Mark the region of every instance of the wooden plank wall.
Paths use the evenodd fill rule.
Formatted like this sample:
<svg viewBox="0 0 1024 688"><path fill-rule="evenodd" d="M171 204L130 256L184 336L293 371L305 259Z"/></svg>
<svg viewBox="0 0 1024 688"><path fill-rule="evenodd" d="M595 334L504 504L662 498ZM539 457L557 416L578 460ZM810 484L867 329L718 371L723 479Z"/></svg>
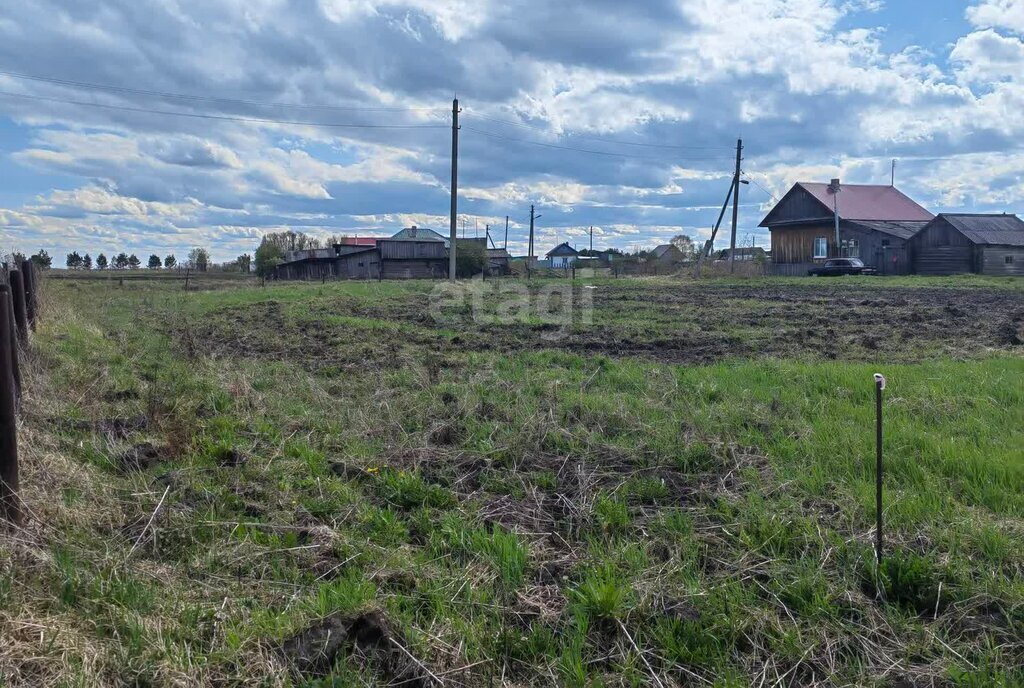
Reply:
<svg viewBox="0 0 1024 688"><path fill-rule="evenodd" d="M1024 276L1024 247L1002 246L979 247L980 268L982 273L991 275ZM1006 263L1006 256L1012 257L1012 263Z"/></svg>

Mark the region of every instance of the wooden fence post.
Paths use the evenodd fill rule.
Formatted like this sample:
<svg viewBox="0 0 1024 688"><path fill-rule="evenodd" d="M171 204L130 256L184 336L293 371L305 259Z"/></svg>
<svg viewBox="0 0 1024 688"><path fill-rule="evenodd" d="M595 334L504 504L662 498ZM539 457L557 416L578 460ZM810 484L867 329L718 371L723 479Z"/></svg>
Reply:
<svg viewBox="0 0 1024 688"><path fill-rule="evenodd" d="M24 283L20 270L12 269L9 273L9 282L12 290L14 309L15 322L16 322L18 338L25 348L28 344L28 339L27 310L25 298Z"/></svg>
<svg viewBox="0 0 1024 688"><path fill-rule="evenodd" d="M8 284L1 285L0 299L8 304L6 315L9 325L6 346L9 346L10 355L0 354L0 365L9 358L15 385L16 404L20 400L22 393L22 381L20 372L19 349L14 311L13 293Z"/></svg>
<svg viewBox="0 0 1024 688"><path fill-rule="evenodd" d="M35 332L38 312L37 276L34 264L31 260L25 259L21 264L21 269L24 283L27 317L30 328Z"/></svg>
<svg viewBox="0 0 1024 688"><path fill-rule="evenodd" d="M12 345L13 338L10 329L11 318L9 311L11 301L5 293L0 300L0 517L16 525L21 522L21 512L18 500L18 467L16 405L12 364L14 352L8 350ZM5 285L1 288L6 292L9 288Z"/></svg>

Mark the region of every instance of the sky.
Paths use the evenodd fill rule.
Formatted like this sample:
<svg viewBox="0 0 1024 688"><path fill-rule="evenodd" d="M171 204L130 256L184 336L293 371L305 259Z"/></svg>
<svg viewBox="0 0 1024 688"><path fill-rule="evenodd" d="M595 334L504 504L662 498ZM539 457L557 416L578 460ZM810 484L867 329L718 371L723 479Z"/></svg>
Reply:
<svg viewBox="0 0 1024 688"><path fill-rule="evenodd" d="M896 186L933 212L1021 212L1024 201L1024 0L560 0L33 0L0 7L0 252L47 250L61 266L66 252L186 256L191 247L204 246L218 262L254 251L264 233L291 229L315 235L385 236L412 224L448 233L452 99L459 98L459 232L481 237L489 224L500 247L509 216L508 245L513 254L525 254L530 205L536 205L538 254L563 241L594 248L647 249L680 234L706 239L729 189L738 137L744 140L738 243L768 246L768 232L756 227L769 208L796 181L888 184L894 158Z"/></svg>

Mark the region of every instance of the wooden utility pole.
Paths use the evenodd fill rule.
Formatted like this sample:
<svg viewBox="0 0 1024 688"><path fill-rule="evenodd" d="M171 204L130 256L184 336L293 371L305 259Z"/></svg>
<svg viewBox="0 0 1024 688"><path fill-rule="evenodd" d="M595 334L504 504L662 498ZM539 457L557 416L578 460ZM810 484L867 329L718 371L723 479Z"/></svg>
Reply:
<svg viewBox="0 0 1024 688"><path fill-rule="evenodd" d="M733 182L729 189L717 220L712 231L711 237L702 248L699 254L695 265L694 276L699 278L702 263L704 258L710 255L714 247L714 242L728 206L729 201L734 191L733 186L737 185L737 180L734 176Z"/></svg>
<svg viewBox="0 0 1024 688"><path fill-rule="evenodd" d="M590 241L590 246L589 246L591 253L593 250L593 226L591 225L589 229Z"/></svg>
<svg viewBox="0 0 1024 688"><path fill-rule="evenodd" d="M506 215L505 228L504 240L504 244L503 248L507 251L508 230L509 224L509 217L510 216Z"/></svg>
<svg viewBox="0 0 1024 688"><path fill-rule="evenodd" d="M18 498L18 460L15 385L12 366L12 357L17 355L16 350L9 350L13 345L10 314L11 302L7 292L11 288L7 285L0 285L0 517L14 524L20 524L21 514Z"/></svg>
<svg viewBox="0 0 1024 688"><path fill-rule="evenodd" d="M733 202L731 232L730 251L730 272L733 272L734 268L736 245L736 238L738 219L738 213L741 166L742 139L738 139L737 144L733 188Z"/></svg>
<svg viewBox="0 0 1024 688"><path fill-rule="evenodd" d="M458 117L460 111L458 100L456 97L453 101L452 114L452 140L451 173L450 227L449 268L449 280L454 281L456 276L457 210L458 164L458 134L459 130Z"/></svg>
<svg viewBox="0 0 1024 688"><path fill-rule="evenodd" d="M532 266L534 250L534 233L535 211L534 205L531 205L530 212L529 246L527 262L527 276L530 277Z"/></svg>

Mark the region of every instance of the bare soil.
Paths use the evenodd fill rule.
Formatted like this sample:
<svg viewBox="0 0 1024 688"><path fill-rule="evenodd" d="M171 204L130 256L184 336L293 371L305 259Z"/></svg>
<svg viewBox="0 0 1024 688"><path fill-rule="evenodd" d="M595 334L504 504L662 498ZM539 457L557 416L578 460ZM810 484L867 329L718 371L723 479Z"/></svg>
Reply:
<svg viewBox="0 0 1024 688"><path fill-rule="evenodd" d="M325 298L306 303L302 315L275 301L218 310L189 334L188 349L214 356L294 360L313 370L358 366L399 367L432 355L447 358L456 352L553 349L615 357L637 357L669 363L703 364L730 359L807 357L864 361L883 360L912 362L941 355L968 359L992 349L1018 347L1024 339L1024 299L1018 291L978 288L889 288L853 286L839 282L816 281L803 285L756 286L685 283L672 287L631 283L603 285L593 290L594 318L589 326L578 322L566 327L526 322L476 324L467 316L455 336L451 325L432 321L425 293L417 293L369 306ZM355 326L327 321L338 314L405 325L400 336L390 337Z"/></svg>

